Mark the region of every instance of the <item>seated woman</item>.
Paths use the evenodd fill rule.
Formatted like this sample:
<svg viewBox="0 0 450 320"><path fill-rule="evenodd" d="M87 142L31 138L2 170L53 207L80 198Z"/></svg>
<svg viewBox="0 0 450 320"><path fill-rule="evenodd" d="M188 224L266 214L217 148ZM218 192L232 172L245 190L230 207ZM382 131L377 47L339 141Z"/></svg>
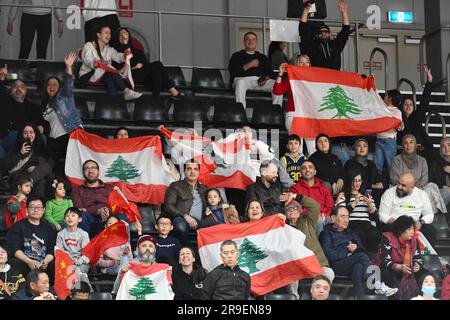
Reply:
<svg viewBox="0 0 450 320"><path fill-rule="evenodd" d="M46 181L45 179L52 174L53 161L48 158L49 153L37 128L33 123L26 123L23 127L18 130L17 144L10 151L4 161L2 168L3 174L7 174L11 186L18 175L20 175L29 179L32 179L33 183L32 195L45 197Z"/></svg>
<svg viewBox="0 0 450 320"><path fill-rule="evenodd" d="M250 200L247 204L247 205L245 209L245 213L244 218L246 222L249 221L255 221L265 217L265 210L263 204L263 203L258 200Z"/></svg>
<svg viewBox="0 0 450 320"><path fill-rule="evenodd" d="M157 98L160 96L160 92L164 89L168 89L173 98L177 99L181 98L181 95L175 87L174 83L168 76L161 61L155 61L149 64L144 52L132 46L130 39L130 31L124 27L120 27L118 35L119 37L118 42L115 48L118 52L124 52L129 49L133 55L133 57L130 62L131 64L133 78L136 84L142 84L151 86L153 98Z"/></svg>
<svg viewBox="0 0 450 320"><path fill-rule="evenodd" d="M65 56L66 72L63 83L59 78L53 76L48 78L45 82L44 86L45 90L41 108L43 112L43 118L50 124L50 130L48 142L48 148L53 154L56 153L66 154L70 133L75 129L82 126L82 122L80 114L75 104L73 93L73 79L72 66L77 58L76 53L70 52Z"/></svg>
<svg viewBox="0 0 450 320"><path fill-rule="evenodd" d="M313 153L309 159L314 163L317 171L316 176L321 179L322 179L332 195L332 196L336 196L342 191L344 184L343 177L344 179L344 170L340 160L339 161L338 157L331 153L331 144L328 135L324 134L319 134L316 138L315 142L317 150L315 153Z"/></svg>
<svg viewBox="0 0 450 320"><path fill-rule="evenodd" d="M341 192L338 196L336 202L336 207L341 206L347 207L349 214L349 228L357 233L366 249L371 253L375 253L377 251L380 239L380 234L376 226L376 220L375 218L377 211L374 200L371 193L366 192L366 184L360 171L356 170L350 170L347 175L344 188L345 192Z"/></svg>
<svg viewBox="0 0 450 320"><path fill-rule="evenodd" d="M413 218L403 215L396 219L392 226L392 232L383 233L381 242L375 259L374 264L379 266L381 270L381 280L388 286L392 288L398 288L397 298L401 300L408 300L419 295L419 290L417 281L415 276L421 271L423 262L417 241L414 235L414 222Z"/></svg>
<svg viewBox="0 0 450 320"><path fill-rule="evenodd" d="M441 195L446 206L450 203L450 138L443 138L440 143L440 157L433 161L430 167L430 181L436 184L439 188Z"/></svg>
<svg viewBox="0 0 450 320"><path fill-rule="evenodd" d="M130 66L126 65L122 70L118 71L112 65L112 61L119 63L125 63L131 51L127 50L123 53L119 53L113 48L109 46L111 35L111 31L109 27L105 26L101 26L96 29L96 40L92 42L87 42L84 46L82 52L82 64L79 73L79 81L85 83L103 83L106 87L108 92L108 96L116 99L118 91L123 91L125 100L131 100L139 98L142 94L128 88L127 84L132 85L133 81Z"/></svg>
<svg viewBox="0 0 450 320"><path fill-rule="evenodd" d="M414 176L416 183L416 187L422 189L426 192L430 199L433 211L435 213L439 210L443 213L447 213L447 209L438 187L435 183L429 183L428 166L425 159L417 154L417 143L415 137L409 134L403 137L402 141L403 149L402 153L395 157L392 163L390 173L391 185L397 185L400 175L409 172Z"/></svg>
<svg viewBox="0 0 450 320"><path fill-rule="evenodd" d="M422 294L415 297L410 300L440 300L434 297L434 296L437 290L438 284L438 282L436 278L433 274L428 273L423 275L418 282L418 285Z"/></svg>
<svg viewBox="0 0 450 320"><path fill-rule="evenodd" d="M179 252L179 267L174 268L172 276L173 284L174 300L200 300L204 280L205 280L207 272L202 266L196 263L195 254L193 249L188 247L182 247Z"/></svg>

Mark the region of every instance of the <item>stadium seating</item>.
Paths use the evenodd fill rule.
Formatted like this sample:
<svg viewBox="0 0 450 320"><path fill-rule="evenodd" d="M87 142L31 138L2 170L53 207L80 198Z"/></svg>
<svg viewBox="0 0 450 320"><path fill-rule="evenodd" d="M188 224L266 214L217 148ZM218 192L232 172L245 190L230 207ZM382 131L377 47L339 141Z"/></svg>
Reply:
<svg viewBox="0 0 450 320"><path fill-rule="evenodd" d="M36 67L37 65L37 79L36 77L38 87L40 87L44 85L44 81L50 77L52 76L55 77L60 78L58 79L63 80L66 73L65 69L66 69L65 63L63 62L40 61L38 61Z"/></svg>
<svg viewBox="0 0 450 320"><path fill-rule="evenodd" d="M129 114L125 104L120 98L114 99L102 96L97 98L96 102L94 114L94 118L98 120L117 121L129 120Z"/></svg>
<svg viewBox="0 0 450 320"><path fill-rule="evenodd" d="M438 255L422 255L423 263L423 268L425 269L436 277L439 283L445 277L445 273L442 267L442 265Z"/></svg>
<svg viewBox="0 0 450 320"><path fill-rule="evenodd" d="M110 292L94 292L96 293L91 293L89 297L89 300L113 300L112 296Z"/></svg>
<svg viewBox="0 0 450 320"><path fill-rule="evenodd" d="M297 298L294 294L290 293L284 294L275 294L271 293L273 294L268 294L264 295L264 300L297 300Z"/></svg>
<svg viewBox="0 0 450 320"><path fill-rule="evenodd" d="M176 87L181 88L188 88L184 75L181 68L177 66L165 66L165 71L166 71L169 78L170 79L174 82Z"/></svg>
<svg viewBox="0 0 450 320"><path fill-rule="evenodd" d="M169 109L167 103L160 99L156 99L148 97L144 97L135 102L134 111L134 116L133 118L136 123L146 123L150 122L161 123L169 121L169 117L168 112Z"/></svg>
<svg viewBox="0 0 450 320"><path fill-rule="evenodd" d="M31 78L32 74L30 73L28 61L24 60L17 60L1 59L0 62L0 66L4 67L3 66L7 64L9 74L17 74L17 78L26 82L35 80Z"/></svg>
<svg viewBox="0 0 450 320"><path fill-rule="evenodd" d="M201 99L186 99L184 100L174 102L173 121L182 126L186 125L187 123L191 123L195 121L203 121L207 122L208 120L207 113Z"/></svg>
<svg viewBox="0 0 450 320"><path fill-rule="evenodd" d="M233 124L244 125L248 124L247 116L246 115L245 110L242 104L234 101L229 101L227 102L223 100L220 100L215 102L213 121L216 126L225 126L228 124Z"/></svg>
<svg viewBox="0 0 450 320"><path fill-rule="evenodd" d="M195 95L196 92L205 91L215 90L220 91L225 91L227 90L220 70L212 68L193 68L191 83L193 94Z"/></svg>
<svg viewBox="0 0 450 320"><path fill-rule="evenodd" d="M76 107L79 111L82 118L83 119L89 119L92 117L89 110L87 102L87 98L83 96L77 95L74 98Z"/></svg>
<svg viewBox="0 0 450 320"><path fill-rule="evenodd" d="M253 109L252 126L256 128L274 128L272 127L284 128L285 124L285 120L281 106L264 103L258 103Z"/></svg>

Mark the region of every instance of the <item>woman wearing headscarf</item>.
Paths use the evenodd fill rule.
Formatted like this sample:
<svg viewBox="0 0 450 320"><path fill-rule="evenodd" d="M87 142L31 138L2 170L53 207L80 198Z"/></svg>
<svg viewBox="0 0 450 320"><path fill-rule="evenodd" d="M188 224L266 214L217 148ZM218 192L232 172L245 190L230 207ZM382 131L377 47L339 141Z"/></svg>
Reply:
<svg viewBox="0 0 450 320"><path fill-rule="evenodd" d="M412 135L408 134L403 137L402 142L403 149L401 154L397 155L393 160L390 172L391 185L397 185L400 175L410 172L415 177L416 187L422 189L426 192L430 199L433 210L436 213L438 209L443 213L447 212L445 204L438 187L435 183L429 183L428 166L425 159L417 154L417 145L416 138Z"/></svg>
<svg viewBox="0 0 450 320"><path fill-rule="evenodd" d="M433 161L430 167L430 180L438 186L442 197L445 204L448 205L450 202L450 138L443 138L440 143L440 157Z"/></svg>

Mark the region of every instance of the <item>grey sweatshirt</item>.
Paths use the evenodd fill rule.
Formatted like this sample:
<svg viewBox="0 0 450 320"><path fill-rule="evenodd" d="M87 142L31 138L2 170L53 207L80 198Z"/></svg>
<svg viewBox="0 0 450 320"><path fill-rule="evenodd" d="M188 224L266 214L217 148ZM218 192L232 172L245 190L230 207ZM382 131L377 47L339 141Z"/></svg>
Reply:
<svg viewBox="0 0 450 320"><path fill-rule="evenodd" d="M57 234L57 239L56 246L68 252L73 260L74 258L81 259L83 264L88 264L90 261L88 257L82 255L82 249L90 242L89 235L83 230L79 228L75 231L70 231L66 228Z"/></svg>

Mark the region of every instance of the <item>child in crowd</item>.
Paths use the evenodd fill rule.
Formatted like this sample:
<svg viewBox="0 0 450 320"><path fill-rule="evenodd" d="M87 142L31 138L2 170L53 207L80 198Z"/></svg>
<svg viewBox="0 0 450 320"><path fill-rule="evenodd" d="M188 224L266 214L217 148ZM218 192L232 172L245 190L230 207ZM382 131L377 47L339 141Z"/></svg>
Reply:
<svg viewBox="0 0 450 320"><path fill-rule="evenodd" d="M156 247L156 261L162 263L167 263L173 266L177 265L179 250L181 249L181 245L180 241L176 238L168 235L174 229L172 222L170 218L162 215L163 216L158 217L155 227L159 234L155 237L157 242Z"/></svg>
<svg viewBox="0 0 450 320"><path fill-rule="evenodd" d="M288 137L287 148L289 152L288 152L280 159L280 163L281 167L285 168L292 181L297 184L301 176L301 165L306 158L302 151L302 147L301 138L297 135L293 134Z"/></svg>
<svg viewBox="0 0 450 320"><path fill-rule="evenodd" d="M78 225L82 220L82 213L80 209L73 207L69 207L64 214L64 220L66 227L62 231L58 232L56 246L59 248L68 252L71 257L73 263L76 270L83 273L87 273L89 269L90 265L89 266L90 261L88 257L82 255L82 251L90 241L88 233L78 227Z"/></svg>
<svg viewBox="0 0 450 320"><path fill-rule="evenodd" d="M23 219L27 218L26 200L32 189L32 180L28 178L24 177L19 177L15 183L17 190L17 194L9 198L6 203L5 213L6 219L6 225L8 229L12 227L13 223L15 223Z"/></svg>
<svg viewBox="0 0 450 320"><path fill-rule="evenodd" d="M66 193L64 181L60 179L54 179L52 184L50 188L54 197L55 198L46 202L46 208L44 217L54 229L58 232L65 228L66 226L64 223L65 217L65 213L68 208L73 207L73 202L69 199L65 199Z"/></svg>
<svg viewBox="0 0 450 320"><path fill-rule="evenodd" d="M122 245L110 248L104 252L96 264L100 268L100 272L111 275L117 275L122 265L133 259L133 255L131 247L130 242L128 242ZM120 221L116 216L109 216L105 224L105 228L106 228Z"/></svg>
<svg viewBox="0 0 450 320"><path fill-rule="evenodd" d="M227 203L223 202L222 198L218 189L212 188L206 193L207 199L206 217L212 217L218 224L231 223L239 223L239 216L234 206L230 205Z"/></svg>

